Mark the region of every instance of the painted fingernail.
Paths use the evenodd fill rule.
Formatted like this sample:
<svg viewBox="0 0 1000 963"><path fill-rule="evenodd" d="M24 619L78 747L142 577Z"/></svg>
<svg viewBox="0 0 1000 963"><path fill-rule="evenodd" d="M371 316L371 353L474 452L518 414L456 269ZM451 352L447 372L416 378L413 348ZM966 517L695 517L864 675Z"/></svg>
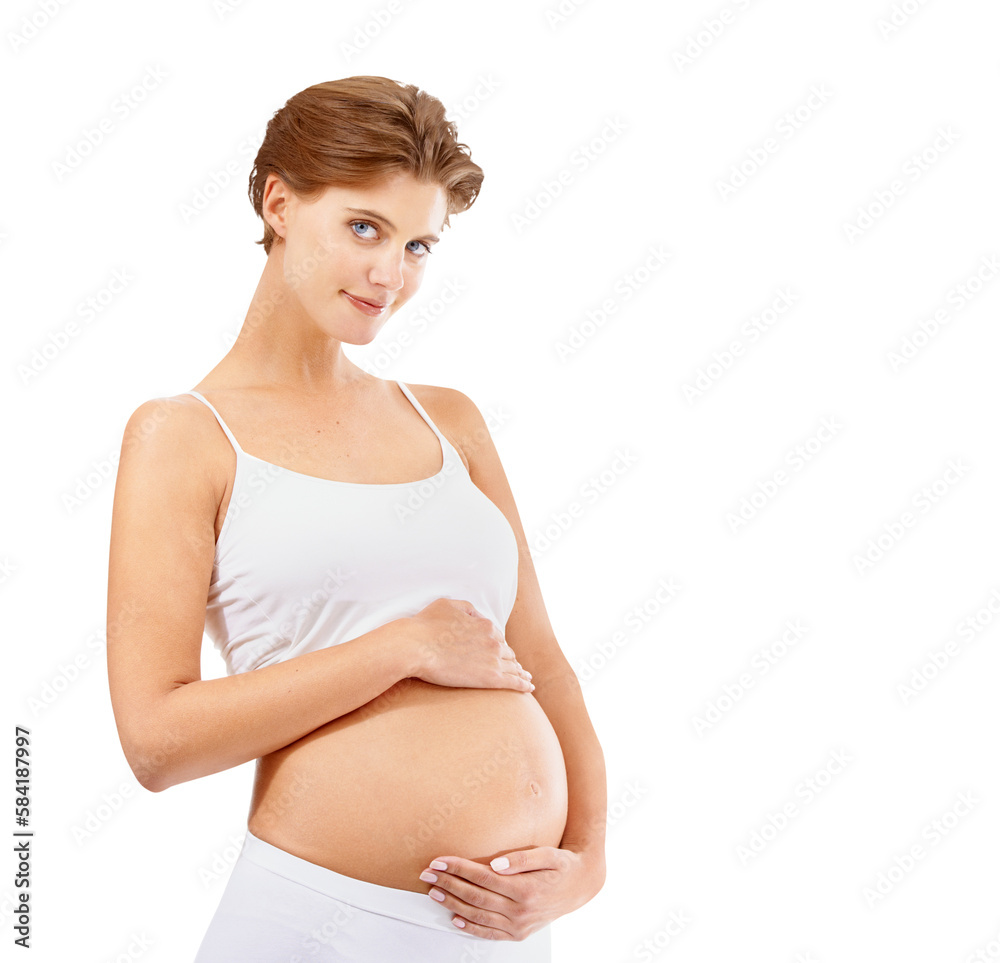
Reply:
<svg viewBox="0 0 1000 963"><path fill-rule="evenodd" d="M439 890L435 889L431 889L428 895L432 898L438 901L443 901L445 898L445 894Z"/></svg>
<svg viewBox="0 0 1000 963"><path fill-rule="evenodd" d="M432 883L437 882L438 878L436 874L426 871L425 871L420 874L419 878L424 881Z"/></svg>
<svg viewBox="0 0 1000 963"><path fill-rule="evenodd" d="M461 928L465 928L465 922L462 920L457 918L452 921L455 926Z"/></svg>
<svg viewBox="0 0 1000 963"><path fill-rule="evenodd" d="M497 871L508 868L510 864L508 859L505 855L494 859L490 864L493 869Z"/></svg>
<svg viewBox="0 0 1000 963"><path fill-rule="evenodd" d="M443 870L447 870L447 863L441 860L433 860L429 865L429 869Z"/></svg>

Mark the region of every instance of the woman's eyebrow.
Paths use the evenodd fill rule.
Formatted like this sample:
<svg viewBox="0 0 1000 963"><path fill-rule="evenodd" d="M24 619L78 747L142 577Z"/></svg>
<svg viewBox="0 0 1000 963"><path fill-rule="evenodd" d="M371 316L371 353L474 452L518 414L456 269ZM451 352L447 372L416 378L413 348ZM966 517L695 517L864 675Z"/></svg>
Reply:
<svg viewBox="0 0 1000 963"><path fill-rule="evenodd" d="M397 231L395 225L386 217L381 213L367 209L358 209L347 207L343 209L348 212L373 218L381 221L393 231ZM435 235L429 234L419 238L422 240L428 240L436 243L441 239Z"/></svg>

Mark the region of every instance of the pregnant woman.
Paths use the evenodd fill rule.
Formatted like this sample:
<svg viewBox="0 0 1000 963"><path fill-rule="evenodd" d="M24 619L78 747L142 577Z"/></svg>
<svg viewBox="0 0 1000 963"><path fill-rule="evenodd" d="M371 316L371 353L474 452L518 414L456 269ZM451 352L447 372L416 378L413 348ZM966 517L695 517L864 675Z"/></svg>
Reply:
<svg viewBox="0 0 1000 963"><path fill-rule="evenodd" d="M271 119L250 177L250 198L263 223L266 263L236 343L192 391L140 404L125 427L113 509L108 594L108 667L113 709L125 756L141 784L153 792L257 759L246 840L196 958L198 963L473 961L549 961L551 921L589 902L605 880L606 777L603 756L575 676L553 635L511 490L481 413L460 390L374 378L346 359L342 344L365 345L419 289L428 257L450 215L470 208L484 179L439 101L413 86L364 75L316 85L293 96ZM225 661L225 678L200 679L200 644L206 631Z"/></svg>

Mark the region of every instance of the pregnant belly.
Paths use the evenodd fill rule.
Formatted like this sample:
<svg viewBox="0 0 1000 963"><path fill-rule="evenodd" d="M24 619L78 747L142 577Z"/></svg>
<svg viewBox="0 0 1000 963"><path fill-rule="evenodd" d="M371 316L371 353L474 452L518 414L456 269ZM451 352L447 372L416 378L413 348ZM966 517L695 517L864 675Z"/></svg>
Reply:
<svg viewBox="0 0 1000 963"><path fill-rule="evenodd" d="M377 698L258 761L248 827L253 834L282 849L342 874L395 888L426 892L429 886L417 878L435 856L454 855L485 863L514 849L559 845L567 819L567 787L565 766L558 738L541 706L530 693L508 690L442 687L411 678L402 680Z"/></svg>

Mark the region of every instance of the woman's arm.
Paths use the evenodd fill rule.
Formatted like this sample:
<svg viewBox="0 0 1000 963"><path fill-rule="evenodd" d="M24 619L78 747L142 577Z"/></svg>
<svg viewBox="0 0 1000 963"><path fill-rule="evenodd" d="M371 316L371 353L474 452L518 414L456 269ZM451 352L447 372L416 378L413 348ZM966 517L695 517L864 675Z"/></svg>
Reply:
<svg viewBox="0 0 1000 963"><path fill-rule="evenodd" d="M125 756L141 785L154 791L247 762L291 743L316 728L372 700L399 681L417 673L418 647L412 643L410 619L397 620L342 644L239 675L209 680L200 679L200 661L207 599L215 553L215 522L221 501L220 472L206 452L219 451L215 425L192 407L196 400L155 399L140 406L130 418L124 433L113 507L109 562L107 637L108 676L113 710Z"/></svg>
<svg viewBox="0 0 1000 963"><path fill-rule="evenodd" d="M445 412L445 422L454 426L456 439L468 462L471 479L503 512L515 535L519 552L518 584L515 602L505 628L505 637L523 667L530 672L536 687L533 695L544 710L558 736L566 764L569 800L568 819L560 847L577 852L592 871L597 893L604 881L607 804L606 768L603 753L585 705L579 680L560 648L548 618L531 555L511 489L485 420L474 403L463 393L452 389L421 386L429 402Z"/></svg>
<svg viewBox="0 0 1000 963"><path fill-rule="evenodd" d="M473 482L499 507L512 527L519 549L518 587L515 602L505 627L505 637L523 666L531 672L536 686L534 694L560 740L567 773L568 795L567 821L559 847L543 846L509 852L485 865L464 856L443 853L429 864L436 877L435 887L444 894L441 905L454 913L453 920L467 934L495 940L522 940L543 926L589 902L600 891L606 880L605 846L607 797L605 762L602 751L585 706L579 681L560 649L547 616L532 561L514 500L486 423L473 402L457 390L420 386L423 407L434 407L433 420L453 426L456 447L464 454Z"/></svg>
<svg viewBox="0 0 1000 963"><path fill-rule="evenodd" d="M607 815L607 782L604 754L584 703L578 677L563 657L565 668L548 667L538 675L530 668L536 688L533 694L544 710L559 738L566 765L569 801L567 823L559 848L573 851L581 855L593 873L594 895L604 885L606 873L605 846ZM526 664L516 641L507 640L517 652L522 665L530 666L530 659Z"/></svg>

